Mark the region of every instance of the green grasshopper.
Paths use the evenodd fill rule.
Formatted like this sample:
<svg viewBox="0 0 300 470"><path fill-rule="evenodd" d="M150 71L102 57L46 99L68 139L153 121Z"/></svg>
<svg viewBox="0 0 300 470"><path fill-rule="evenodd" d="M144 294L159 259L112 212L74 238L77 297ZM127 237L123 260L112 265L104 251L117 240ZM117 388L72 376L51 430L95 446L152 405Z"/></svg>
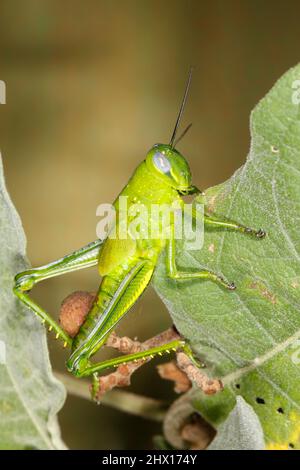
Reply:
<svg viewBox="0 0 300 470"><path fill-rule="evenodd" d="M77 251L49 264L17 274L15 281L14 292L18 298L49 326L49 330L53 329L64 342L64 346L70 346L71 354L67 362L67 369L77 377L93 376L96 380L97 373L107 368L135 360L145 359L166 351L182 349L194 360L191 349L183 339L178 339L157 347L140 352L111 359L95 364L89 360L104 344L112 331L145 290L151 279L161 252L166 248L167 273L170 278L180 281L202 279L211 280L230 290L235 289L235 285L228 282L217 274L204 269L198 272L180 271L176 265L175 222L171 218L168 239L133 239L129 233L127 239L114 238L98 239ZM200 193L202 192L192 185L190 168L186 160L174 146L181 139L175 139L189 89L191 78L190 72L174 130L169 144L157 144L152 147L114 203L117 213L120 196L128 196L128 207L138 201L148 207L152 204L169 205L177 202L181 207L184 203L181 196ZM96 265L97 263L102 281L90 311L76 336L72 339L47 312L30 298L29 292L37 283L52 277ZM261 238L265 236L264 230L255 230L229 220L222 220L209 214L204 210L204 225L234 230ZM150 225L154 221L149 219Z"/></svg>

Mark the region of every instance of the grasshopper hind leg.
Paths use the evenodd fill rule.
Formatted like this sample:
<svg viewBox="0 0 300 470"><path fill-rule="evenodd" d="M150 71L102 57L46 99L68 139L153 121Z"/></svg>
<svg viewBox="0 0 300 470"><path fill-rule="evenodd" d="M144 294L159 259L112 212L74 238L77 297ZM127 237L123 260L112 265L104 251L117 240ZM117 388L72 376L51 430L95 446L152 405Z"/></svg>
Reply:
<svg viewBox="0 0 300 470"><path fill-rule="evenodd" d="M97 263L101 246L103 242L98 239L82 248L58 260L38 268L29 269L16 275L13 291L20 301L29 308L41 319L42 323L46 323L49 328L49 332L53 330L56 334L56 338L61 338L64 342L64 346L72 346L72 339L48 313L29 296L29 292L37 283L47 279L81 269L93 266Z"/></svg>
<svg viewBox="0 0 300 470"><path fill-rule="evenodd" d="M92 375L95 371L89 360L104 344L108 336L115 327L134 304L144 291L151 279L155 266L153 262L147 259L138 259L130 269L124 272L121 278L112 274L105 276L103 279L93 305L73 343L73 352L67 362L67 369L77 377ZM103 300L105 297L110 299L106 304ZM111 366L100 367L96 366L97 370ZM112 286L116 286L111 291Z"/></svg>

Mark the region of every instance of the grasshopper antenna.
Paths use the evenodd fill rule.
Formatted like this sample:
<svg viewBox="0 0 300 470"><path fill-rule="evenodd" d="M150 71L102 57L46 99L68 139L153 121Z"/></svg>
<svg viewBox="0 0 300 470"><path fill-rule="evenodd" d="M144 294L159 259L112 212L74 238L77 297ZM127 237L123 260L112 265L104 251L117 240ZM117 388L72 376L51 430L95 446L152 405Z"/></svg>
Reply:
<svg viewBox="0 0 300 470"><path fill-rule="evenodd" d="M190 123L181 134L176 140L174 143L174 149L177 145L183 138L189 130L191 128L192 124L193 123Z"/></svg>
<svg viewBox="0 0 300 470"><path fill-rule="evenodd" d="M182 102L180 108L175 125L171 139L169 145L173 148L175 147L174 142L177 132L180 121L184 110L189 90L193 71L193 70L192 66L190 69L188 78Z"/></svg>

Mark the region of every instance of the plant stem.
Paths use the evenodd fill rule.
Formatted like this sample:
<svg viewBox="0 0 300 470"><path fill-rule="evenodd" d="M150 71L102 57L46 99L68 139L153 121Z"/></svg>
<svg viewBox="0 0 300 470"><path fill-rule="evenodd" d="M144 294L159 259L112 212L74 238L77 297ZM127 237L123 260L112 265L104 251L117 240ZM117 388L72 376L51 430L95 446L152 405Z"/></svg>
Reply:
<svg viewBox="0 0 300 470"><path fill-rule="evenodd" d="M159 422L163 421L168 406L169 405L165 402L129 392L114 389L107 393L101 400L101 404L106 405L124 412ZM89 400L91 400L91 396L89 390L89 385L87 381L80 379L80 380L59 372L55 372L55 377L64 384L67 390L68 394Z"/></svg>

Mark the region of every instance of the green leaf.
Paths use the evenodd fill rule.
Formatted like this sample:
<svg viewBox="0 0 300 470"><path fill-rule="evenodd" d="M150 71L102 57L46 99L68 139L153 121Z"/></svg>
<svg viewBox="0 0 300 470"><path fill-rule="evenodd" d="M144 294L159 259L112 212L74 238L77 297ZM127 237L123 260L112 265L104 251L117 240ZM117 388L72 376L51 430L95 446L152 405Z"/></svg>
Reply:
<svg viewBox="0 0 300 470"><path fill-rule="evenodd" d="M210 445L207 450L263 450L265 445L262 428L257 416L250 405L249 406L241 396L238 396L235 407L230 413L225 422L221 424L216 437Z"/></svg>
<svg viewBox="0 0 300 470"><path fill-rule="evenodd" d="M212 423L217 426L234 406L237 395L241 395L255 410L263 427L267 448L300 448L300 224L300 109L299 105L300 69L300 64L286 73L256 107L251 116L251 149L245 165L240 169L225 183L208 190L206 198L208 209L219 216L230 218L250 227L266 229L268 236L262 240L227 230L206 229L203 249L196 251L188 251L178 243L177 266L197 270L205 267L221 274L227 279L236 283L237 291L230 292L209 281L172 281L166 277L164 258L160 263L155 276L154 284L169 310L177 328L207 364L209 374L222 378L226 386L225 391L219 395L206 397L198 390L193 405ZM195 184L198 178L194 175Z"/></svg>
<svg viewBox="0 0 300 470"><path fill-rule="evenodd" d="M1 158L0 155L0 218L1 228L0 235L1 239L0 250L0 283L1 287L0 306L0 449L58 449L65 448L60 436L56 415L62 406L65 399L64 387L53 376L49 361L45 334L45 330L33 313L20 304L13 294L12 290L14 274L28 268L28 263L25 259L25 238L20 220L5 188Z"/></svg>

